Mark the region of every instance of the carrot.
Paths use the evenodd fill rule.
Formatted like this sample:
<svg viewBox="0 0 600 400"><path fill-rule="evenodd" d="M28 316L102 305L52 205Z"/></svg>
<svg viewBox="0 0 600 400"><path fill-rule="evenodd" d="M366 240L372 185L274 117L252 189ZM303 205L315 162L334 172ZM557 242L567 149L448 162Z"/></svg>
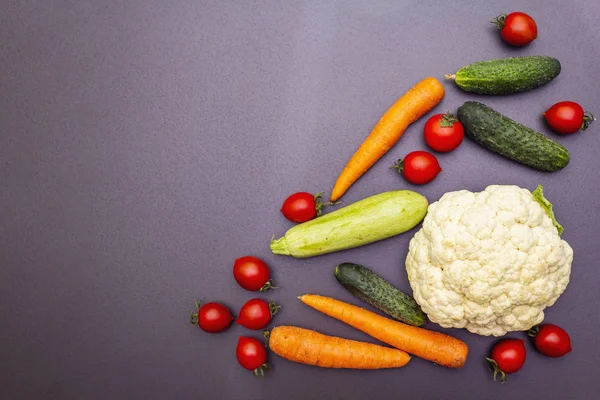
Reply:
<svg viewBox="0 0 600 400"><path fill-rule="evenodd" d="M409 362L410 357L406 352L396 349L381 346L369 343L356 341L337 337L329 336L310 330L292 326L280 326L274 328L268 335L268 345L273 352L286 359L291 361L328 368L376 369L402 367Z"/></svg>
<svg viewBox="0 0 600 400"><path fill-rule="evenodd" d="M335 202L344 194L353 183L357 180L391 148L395 145L409 125L434 108L444 97L445 91L441 83L433 77L428 77L418 83L394 103L381 118L375 126L370 134L360 146L348 162L338 178L331 194L330 201Z"/></svg>
<svg viewBox="0 0 600 400"><path fill-rule="evenodd" d="M468 346L463 342L446 334L440 333L409 325L389 319L367 310L332 298L317 295L307 294L299 297L300 300L309 306L323 313L339 320L387 344L437 364L452 368L459 368L463 366L468 354Z"/></svg>

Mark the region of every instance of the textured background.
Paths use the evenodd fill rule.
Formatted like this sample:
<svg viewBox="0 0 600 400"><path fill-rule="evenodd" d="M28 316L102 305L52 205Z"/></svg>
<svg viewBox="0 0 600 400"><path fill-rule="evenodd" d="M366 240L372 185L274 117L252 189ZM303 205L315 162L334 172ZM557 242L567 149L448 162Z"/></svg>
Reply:
<svg viewBox="0 0 600 400"><path fill-rule="evenodd" d="M294 324L349 338L372 339L301 304L295 296L309 291L354 301L333 279L333 266L345 260L368 265L403 289L409 290L403 263L412 232L358 249L305 260L270 255L268 244L272 234L281 235L292 225L279 214L280 203L293 191L329 191L342 167L387 107L416 82L429 74L440 78L467 63L502 56L544 54L559 57L564 70L555 81L533 93L483 99L487 104L529 126L548 133L539 114L556 101L571 99L600 114L600 44L599 3L592 1L431 2L388 0L307 1L5 0L0 3L0 397L4 399L290 399L498 399L503 398L598 399L599 326L598 259L600 122L585 133L557 138L572 152L572 162L565 170L551 174L534 171L492 155L468 141L453 153L438 156L445 171L431 184L414 188L386 168L409 151L425 148L421 133L426 117L411 126L398 144L345 195L346 204L379 192L399 188L416 189L434 201L445 192L464 188L479 191L489 184L514 184L532 189L542 182L575 253L571 284L555 306L547 310L547 320L565 327L571 335L575 350L563 359L547 359L530 350L525 367L504 385L494 384L482 361L495 339L450 330L470 345L470 358L462 370L448 370L416 358L404 369L366 372L317 369L271 356L274 372L261 381L237 365L234 352L237 336L251 333L236 325L220 335L208 335L187 323L194 297L225 302L234 312L253 294L238 287L230 274L235 257L254 253L268 262L281 289L263 296L284 305L276 324ZM519 10L529 12L539 24L540 38L527 48L516 50L503 45L489 20L499 14ZM455 108L473 97L446 83L447 95L435 113Z"/></svg>

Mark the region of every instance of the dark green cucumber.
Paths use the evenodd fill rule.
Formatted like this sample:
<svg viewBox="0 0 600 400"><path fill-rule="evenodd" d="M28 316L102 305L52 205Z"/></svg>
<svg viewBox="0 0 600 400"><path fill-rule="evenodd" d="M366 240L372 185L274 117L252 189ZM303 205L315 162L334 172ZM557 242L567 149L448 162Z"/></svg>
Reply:
<svg viewBox="0 0 600 400"><path fill-rule="evenodd" d="M463 90L480 94L497 95L528 91L548 83L558 76L561 70L561 64L557 59L546 56L530 56L528 57L514 57L477 62L462 67L453 75L446 75L446 79L454 79L456 84Z"/></svg>
<svg viewBox="0 0 600 400"><path fill-rule="evenodd" d="M366 267L357 264L349 263L342 263L335 268L335 276L339 283L342 285L355 296L395 319L414 326L422 326L427 321L427 317L413 298L397 289L384 279Z"/></svg>
<svg viewBox="0 0 600 400"><path fill-rule="evenodd" d="M564 146L529 128L512 120L480 102L468 101L458 108L457 117L464 127L466 136L489 150L520 163L539 170L548 171L560 170L569 164L570 154Z"/></svg>

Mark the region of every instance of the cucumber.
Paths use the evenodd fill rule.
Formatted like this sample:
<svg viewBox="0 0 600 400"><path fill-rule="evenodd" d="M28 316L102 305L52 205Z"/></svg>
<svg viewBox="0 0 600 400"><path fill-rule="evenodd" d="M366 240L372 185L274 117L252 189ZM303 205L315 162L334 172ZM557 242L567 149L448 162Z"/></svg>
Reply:
<svg viewBox="0 0 600 400"><path fill-rule="evenodd" d="M395 319L414 326L421 326L427 322L426 315L412 297L402 292L393 286L383 278L364 266L351 263L342 263L335 268L335 276L339 283L343 286L355 296Z"/></svg>
<svg viewBox="0 0 600 400"><path fill-rule="evenodd" d="M530 56L528 57L513 57L477 62L462 67L453 75L446 75L446 79L454 79L456 84L463 90L480 94L497 95L528 91L548 83L558 76L561 70L561 64L557 59L546 56Z"/></svg>
<svg viewBox="0 0 600 400"><path fill-rule="evenodd" d="M295 226L289 229L284 236L271 242L270 247L274 254L288 255L299 258L310 257L356 247L391 237L409 230L422 221L427 211L428 205L427 199L418 193L407 190L400 190L380 193L309 221Z"/></svg>
<svg viewBox="0 0 600 400"><path fill-rule="evenodd" d="M481 103L473 101L468 101L458 108L457 115L459 121L463 124L466 136L491 151L530 167L544 171L558 171L568 165L570 158L570 154L564 146L529 128L516 122Z"/></svg>

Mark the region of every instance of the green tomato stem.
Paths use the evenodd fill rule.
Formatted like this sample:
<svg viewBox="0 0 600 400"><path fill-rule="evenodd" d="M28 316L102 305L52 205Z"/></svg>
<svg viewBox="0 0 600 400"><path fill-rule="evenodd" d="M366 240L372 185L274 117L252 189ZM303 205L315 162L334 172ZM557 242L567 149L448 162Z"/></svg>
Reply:
<svg viewBox="0 0 600 400"><path fill-rule="evenodd" d="M596 120L596 119L592 113L588 111L584 113L583 124L582 122L581 130L586 130L592 122Z"/></svg>
<svg viewBox="0 0 600 400"><path fill-rule="evenodd" d="M493 20L489 22L496 24L498 28L498 29L502 29L504 26L506 22L507 14L501 14Z"/></svg>
<svg viewBox="0 0 600 400"><path fill-rule="evenodd" d="M271 316L273 316L278 313L278 311L282 307L273 302L269 302L269 309Z"/></svg>
<svg viewBox="0 0 600 400"><path fill-rule="evenodd" d="M490 358L486 357L485 359L489 362L488 366L491 371L493 371L493 379L495 383L497 380L497 376L500 372L501 376L500 382L503 383L506 381L507 377L506 373L500 369L496 361Z"/></svg>
<svg viewBox="0 0 600 400"><path fill-rule="evenodd" d="M194 300L194 301L196 308L196 313L190 312L190 323L193 325L197 325L198 323L198 313L201 306L201 301Z"/></svg>
<svg viewBox="0 0 600 400"><path fill-rule="evenodd" d="M265 363L266 364L263 364L258 368L253 371L254 375L258 377L263 378L265 373L265 371L269 371L271 368L269 364Z"/></svg>
<svg viewBox="0 0 600 400"><path fill-rule="evenodd" d="M395 169L401 174L403 173L404 169L404 160L400 159L396 161L396 162L394 165L390 166L390 169Z"/></svg>
<svg viewBox="0 0 600 400"><path fill-rule="evenodd" d="M279 287L275 286L274 287L274 283L272 279L270 279L258 290L261 292L265 292L270 289L279 289Z"/></svg>
<svg viewBox="0 0 600 400"><path fill-rule="evenodd" d="M536 337L539 332L540 329L539 326L535 326L528 330L528 336L533 338Z"/></svg>

